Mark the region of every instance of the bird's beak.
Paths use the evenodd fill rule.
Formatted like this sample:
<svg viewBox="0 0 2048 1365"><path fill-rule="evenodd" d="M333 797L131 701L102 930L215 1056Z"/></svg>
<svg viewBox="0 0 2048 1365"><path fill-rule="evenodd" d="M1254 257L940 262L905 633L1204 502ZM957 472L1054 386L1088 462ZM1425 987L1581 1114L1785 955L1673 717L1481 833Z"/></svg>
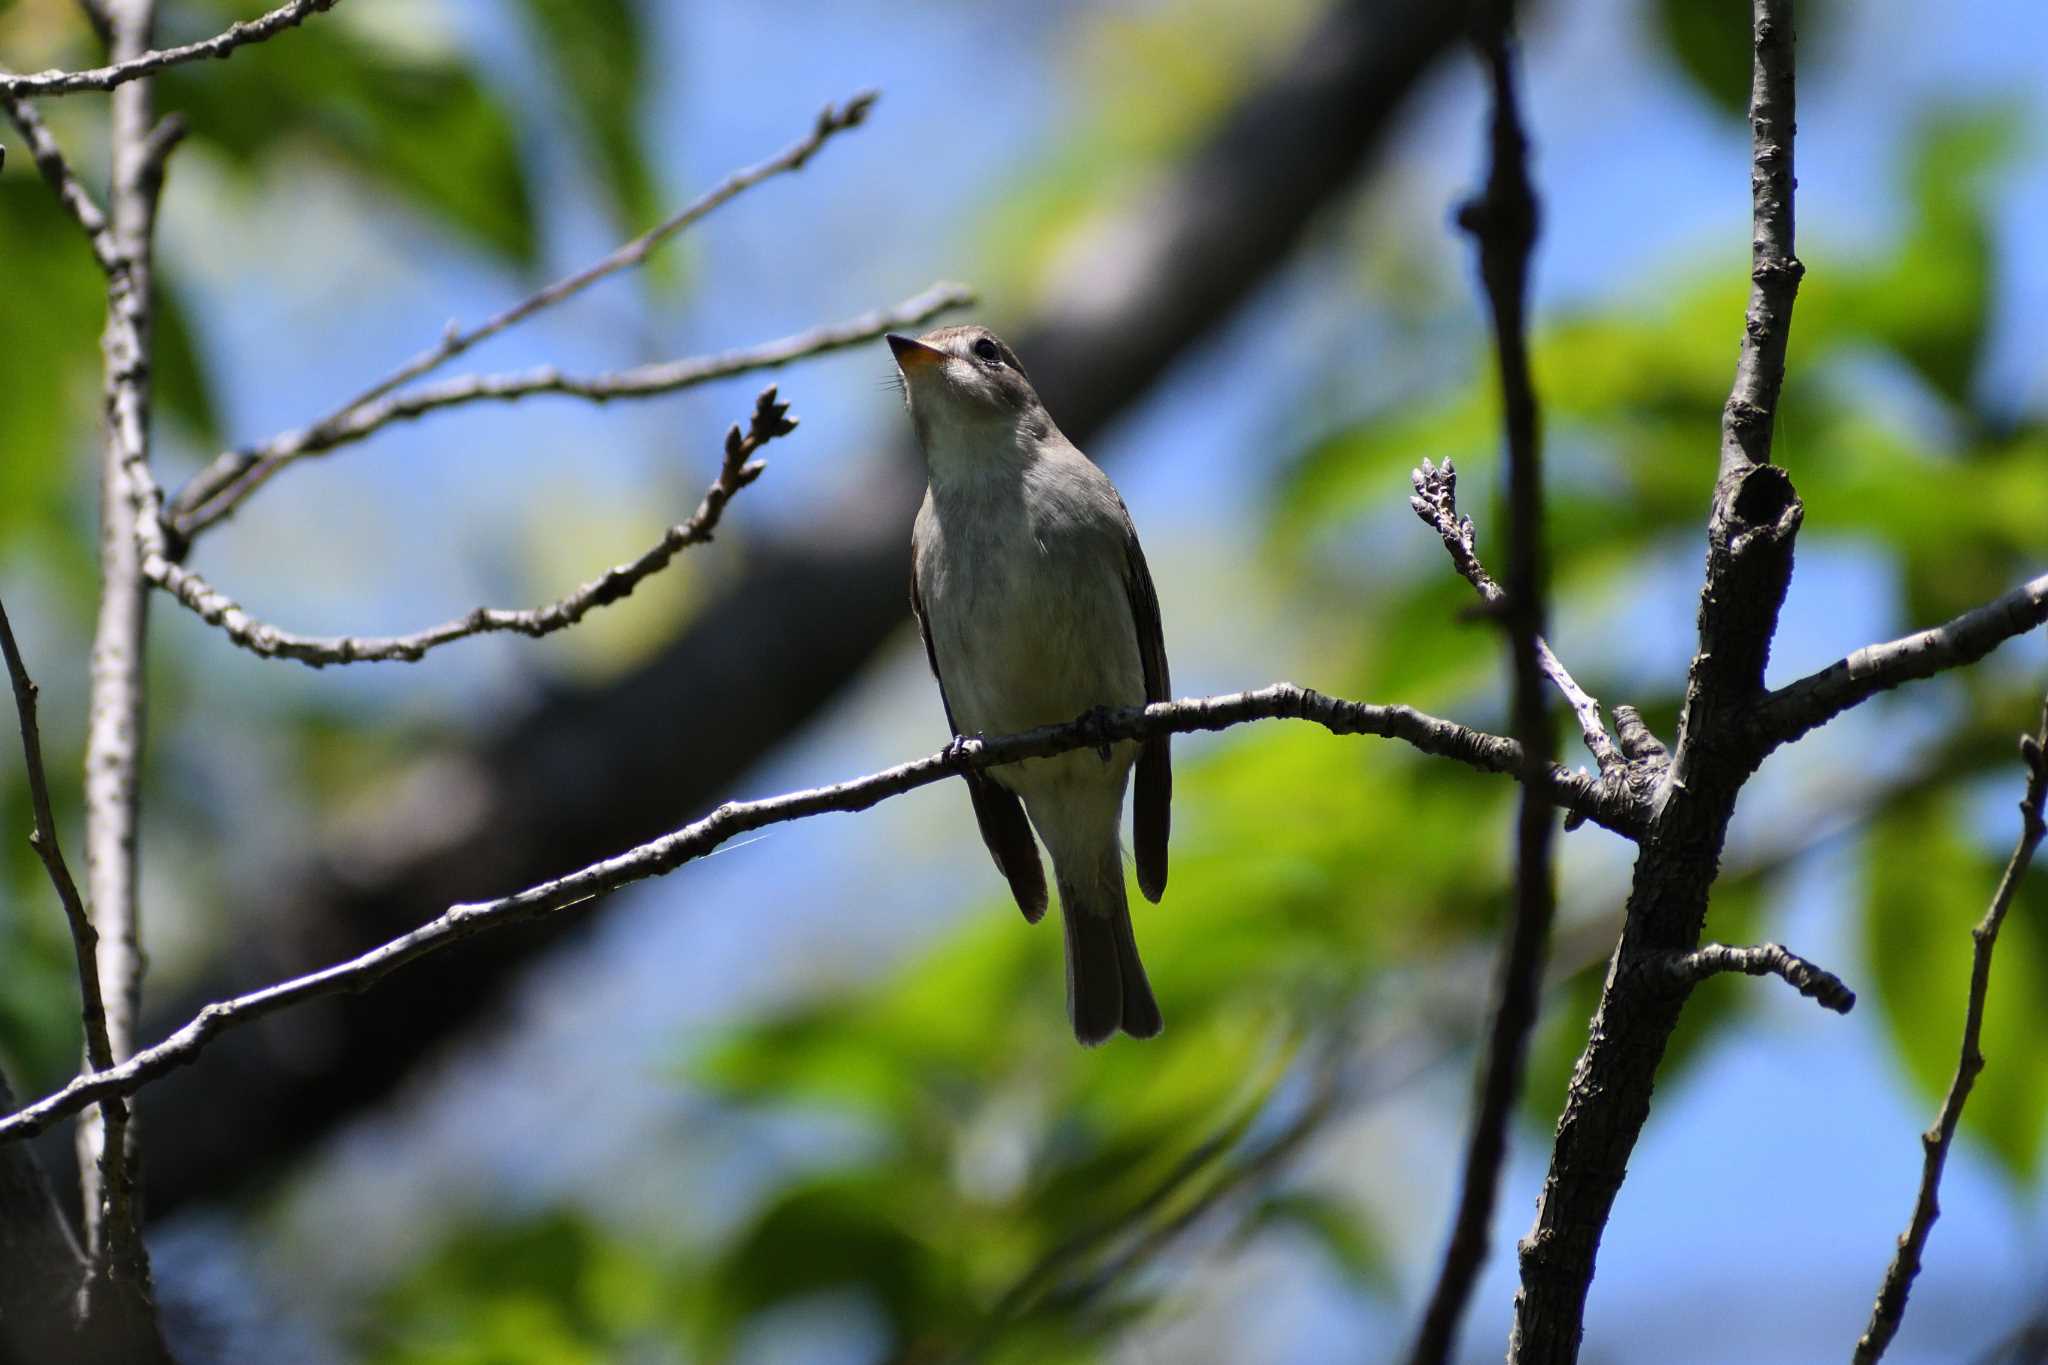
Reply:
<svg viewBox="0 0 2048 1365"><path fill-rule="evenodd" d="M940 364L946 357L946 353L915 339L892 333L885 336L901 372L908 377L922 369Z"/></svg>

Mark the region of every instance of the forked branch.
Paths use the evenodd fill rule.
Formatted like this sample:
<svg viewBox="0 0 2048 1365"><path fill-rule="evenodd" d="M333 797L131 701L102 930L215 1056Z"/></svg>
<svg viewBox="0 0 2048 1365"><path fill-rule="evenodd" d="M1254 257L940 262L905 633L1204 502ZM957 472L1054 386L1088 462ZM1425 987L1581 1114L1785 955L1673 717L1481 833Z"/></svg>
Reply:
<svg viewBox="0 0 2048 1365"><path fill-rule="evenodd" d="M528 609L477 608L463 616L407 635L387 637L312 637L285 631L255 618L196 573L158 553L144 562L147 577L239 646L259 656L290 659L315 667L377 661L417 661L435 647L485 633L513 632L537 638L573 626L593 610L625 598L641 582L666 567L683 549L710 541L728 502L766 468L750 458L765 444L796 429L772 385L761 392L746 432L736 424L728 430L720 472L691 517L669 528L655 545L630 563L615 566L556 601Z"/></svg>
<svg viewBox="0 0 2048 1365"><path fill-rule="evenodd" d="M230 513L261 483L286 465L366 439L388 425L475 402L508 402L549 393L597 402L658 396L716 380L773 368L875 340L890 331L919 326L940 313L974 303L973 292L958 284L938 283L896 305L765 343L712 355L651 363L595 375L574 375L550 365L511 373L467 375L392 393L311 426L299 428L221 458L246 473L232 501L224 499L195 510L191 501L201 490L201 478L175 499L170 514L173 539L185 541Z"/></svg>
<svg viewBox="0 0 2048 1365"><path fill-rule="evenodd" d="M176 497L173 519L180 552L184 541L226 517L279 467L297 455L354 438L345 434L362 410L476 346L610 276L641 264L655 249L740 194L774 176L799 170L836 135L860 125L879 95L866 90L842 104L821 110L810 133L765 161L733 173L660 224L635 237L592 264L550 284L472 327L451 325L439 341L286 441L275 455L259 449L228 452L217 457Z"/></svg>
<svg viewBox="0 0 2048 1365"><path fill-rule="evenodd" d="M1497 609L1504 605L1507 596L1476 555L1476 530L1470 517L1459 512L1456 499L1456 469L1448 458L1439 467L1426 458L1410 475L1415 492L1408 501L1418 517L1438 534L1457 572L1467 580L1488 606ZM1607 732L1598 704L1576 681L1540 634L1536 642L1539 666L1574 711L1585 744L1603 776L1613 776L1625 770L1628 759Z"/></svg>

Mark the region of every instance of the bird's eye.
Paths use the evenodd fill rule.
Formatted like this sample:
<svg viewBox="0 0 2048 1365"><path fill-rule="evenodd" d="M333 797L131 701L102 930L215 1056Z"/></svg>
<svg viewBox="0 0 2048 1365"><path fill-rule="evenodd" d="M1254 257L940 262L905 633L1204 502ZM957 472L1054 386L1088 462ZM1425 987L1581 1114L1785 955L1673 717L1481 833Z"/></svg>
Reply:
<svg viewBox="0 0 2048 1365"><path fill-rule="evenodd" d="M1000 352L997 345L991 338L983 337L976 340L972 348L975 355L985 362L998 362L1000 358Z"/></svg>

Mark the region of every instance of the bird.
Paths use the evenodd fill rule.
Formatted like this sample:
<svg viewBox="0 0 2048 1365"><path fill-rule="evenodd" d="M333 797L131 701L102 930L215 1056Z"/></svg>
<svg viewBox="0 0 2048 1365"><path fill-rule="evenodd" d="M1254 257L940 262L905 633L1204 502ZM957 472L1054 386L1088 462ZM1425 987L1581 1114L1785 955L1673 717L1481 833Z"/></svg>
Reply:
<svg viewBox="0 0 2048 1365"><path fill-rule="evenodd" d="M1157 593L1130 514L1111 480L1059 431L1012 349L986 326L946 326L916 338L887 334L911 421L930 479L912 534L911 604L956 744L967 736L1008 734L1170 697L1169 671ZM1121 1031L1137 1039L1156 1036L1164 1023L1137 948L1126 891L1121 836L1123 801L1135 770L1133 850L1139 889L1156 904L1166 887L1172 782L1169 736L1018 761L965 774L979 831L1027 922L1037 924L1047 908L1047 888L1033 832L1051 857L1065 931L1067 1008L1076 1040L1093 1047Z"/></svg>

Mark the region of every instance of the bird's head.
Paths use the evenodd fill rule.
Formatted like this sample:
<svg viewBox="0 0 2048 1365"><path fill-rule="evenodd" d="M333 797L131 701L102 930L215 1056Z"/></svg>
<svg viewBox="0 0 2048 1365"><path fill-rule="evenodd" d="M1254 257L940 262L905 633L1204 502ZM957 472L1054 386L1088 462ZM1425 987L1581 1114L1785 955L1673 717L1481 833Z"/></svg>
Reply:
<svg viewBox="0 0 2048 1365"><path fill-rule="evenodd" d="M1011 348L986 327L971 324L941 328L914 339L896 334L886 336L902 380L903 395L928 459L941 459L939 448L965 442L980 446L993 439L1041 439L1051 427L1042 405Z"/></svg>

